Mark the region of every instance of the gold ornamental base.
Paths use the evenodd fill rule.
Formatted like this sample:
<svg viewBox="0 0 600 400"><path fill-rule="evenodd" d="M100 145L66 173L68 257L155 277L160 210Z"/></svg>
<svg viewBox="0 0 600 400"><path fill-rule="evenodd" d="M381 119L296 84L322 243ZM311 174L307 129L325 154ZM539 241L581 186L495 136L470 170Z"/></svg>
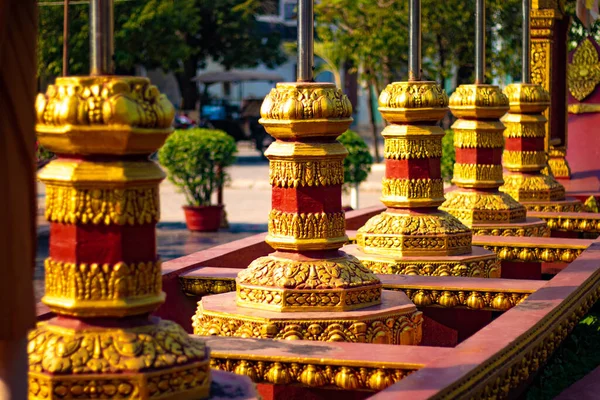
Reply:
<svg viewBox="0 0 600 400"><path fill-rule="evenodd" d="M366 224L356 232L356 242L366 253L375 254L385 254L399 258L409 256L437 256L442 257L468 253L471 248L472 231L455 217L443 211L433 210L421 212L405 209L389 209L369 219Z"/></svg>
<svg viewBox="0 0 600 400"><path fill-rule="evenodd" d="M550 230L546 222L539 218L527 217L524 222L502 223L474 223L471 227L473 235L502 236L531 237L550 237Z"/></svg>
<svg viewBox="0 0 600 400"><path fill-rule="evenodd" d="M503 223L524 222L526 217L526 209L509 195L498 191L491 192L458 189L445 193L446 201L438 208L453 215L466 225L469 226L480 223Z"/></svg>
<svg viewBox="0 0 600 400"><path fill-rule="evenodd" d="M472 251L466 254L450 256L425 256L397 257L384 254L373 254L362 252L357 245L348 245L343 248L343 251L354 256L360 260L365 267L378 274L393 274L435 276L450 276L492 278L499 278L501 273L501 265L494 252L478 247L472 247Z"/></svg>
<svg viewBox="0 0 600 400"><path fill-rule="evenodd" d="M525 201L521 202L527 209L528 211L543 212L579 212L584 211L584 207L583 203L579 200L574 198L569 198L567 197L562 200L548 201Z"/></svg>
<svg viewBox="0 0 600 400"><path fill-rule="evenodd" d="M228 293L204 297L199 303L196 314L192 319L195 334L205 336L219 336L297 340L309 340L335 342L347 342L416 345L420 343L422 334L422 315L404 293L383 290L382 301L379 305L352 311L322 312L279 312L236 306L236 293Z"/></svg>
<svg viewBox="0 0 600 400"><path fill-rule="evenodd" d="M565 190L564 186L557 182L552 176L539 173L506 172L504 175L504 184L499 189L500 191L508 194L517 201L524 205L525 202L539 202L543 201L548 202L562 200L565 198Z"/></svg>
<svg viewBox="0 0 600 400"><path fill-rule="evenodd" d="M208 350L202 342L191 337L178 324L156 319L148 324L132 328L114 327L102 327L84 328L57 323L55 319L41 323L29 334L29 400L76 399L161 399L194 400L208 398L211 381Z"/></svg>

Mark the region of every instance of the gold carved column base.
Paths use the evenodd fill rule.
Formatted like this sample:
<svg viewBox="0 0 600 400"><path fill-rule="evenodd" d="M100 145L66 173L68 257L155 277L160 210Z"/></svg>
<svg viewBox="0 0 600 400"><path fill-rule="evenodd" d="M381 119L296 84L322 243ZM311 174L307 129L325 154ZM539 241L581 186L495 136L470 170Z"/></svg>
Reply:
<svg viewBox="0 0 600 400"><path fill-rule="evenodd" d="M358 258L364 266L377 274L391 274L433 276L446 276L492 278L499 278L501 273L501 265L494 252L478 247L473 247L469 253L451 256L398 256L383 254L374 254L363 252L358 245L348 245L344 247L344 251Z"/></svg>
<svg viewBox="0 0 600 400"><path fill-rule="evenodd" d="M29 400L72 399L161 399L194 400L208 397L210 388L209 353L203 342L190 337L181 327L169 321L158 320L132 328L87 326L74 320L72 324L39 323L29 336Z"/></svg>
<svg viewBox="0 0 600 400"><path fill-rule="evenodd" d="M461 222L470 227L474 235L511 236L523 236L528 237L549 236L549 230L546 223L542 220L537 218L526 217L526 208L506 193L495 191L488 191L460 189L446 193L446 201L440 208L458 218Z"/></svg>
<svg viewBox="0 0 600 400"><path fill-rule="evenodd" d="M426 212L413 211L408 209L389 209L372 218L362 227L358 231L356 235L357 243L365 253L399 257L410 256L448 256L469 253L471 249L471 231L457 219L448 213L434 209Z"/></svg>
<svg viewBox="0 0 600 400"><path fill-rule="evenodd" d="M297 340L309 340L335 342L347 342L416 345L420 343L422 332L422 314L403 292L383 291L379 305L352 311L298 312L282 312L252 309L235 305L236 293L227 293L203 298L193 319L194 333L202 336L214 335L219 336Z"/></svg>
<svg viewBox="0 0 600 400"><path fill-rule="evenodd" d="M571 179L571 170L569 165L566 159L566 147L562 146L556 147L551 145L548 154L548 165L549 171L555 178L564 179Z"/></svg>

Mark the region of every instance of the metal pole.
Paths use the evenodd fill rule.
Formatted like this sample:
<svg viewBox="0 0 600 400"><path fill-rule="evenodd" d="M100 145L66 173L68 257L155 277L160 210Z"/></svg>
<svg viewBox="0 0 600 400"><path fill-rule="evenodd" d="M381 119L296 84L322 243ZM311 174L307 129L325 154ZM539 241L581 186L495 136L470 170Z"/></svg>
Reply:
<svg viewBox="0 0 600 400"><path fill-rule="evenodd" d="M62 72L63 76L68 76L68 62L69 58L68 51L69 29L69 0L64 0L64 6L63 29L63 63Z"/></svg>
<svg viewBox="0 0 600 400"><path fill-rule="evenodd" d="M410 0L409 7L409 81L417 81L421 79L421 0Z"/></svg>
<svg viewBox="0 0 600 400"><path fill-rule="evenodd" d="M485 11L485 0L476 0L476 7L475 18L476 22L475 37L475 84L481 84L485 83Z"/></svg>
<svg viewBox="0 0 600 400"><path fill-rule="evenodd" d="M91 0L90 5L90 52L91 58L90 63L91 71L91 75L105 75L113 73L113 66L114 40L113 36L114 28L113 5L113 0Z"/></svg>
<svg viewBox="0 0 600 400"><path fill-rule="evenodd" d="M531 51L530 44L530 0L522 0L522 11L523 9L522 21L522 83L530 83L531 79L530 74L530 55Z"/></svg>
<svg viewBox="0 0 600 400"><path fill-rule="evenodd" d="M298 7L298 65L297 80L301 82L309 82L313 81L314 45L314 15L313 10L314 0L299 0Z"/></svg>

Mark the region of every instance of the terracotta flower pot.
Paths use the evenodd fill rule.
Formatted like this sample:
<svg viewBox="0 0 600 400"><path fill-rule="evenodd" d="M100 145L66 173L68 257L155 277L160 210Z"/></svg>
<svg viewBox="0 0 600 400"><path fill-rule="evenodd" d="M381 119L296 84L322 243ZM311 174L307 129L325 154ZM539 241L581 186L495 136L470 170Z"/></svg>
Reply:
<svg viewBox="0 0 600 400"><path fill-rule="evenodd" d="M218 230L221 224L223 209L223 205L212 205L210 206L183 206L187 228L191 231L213 232Z"/></svg>

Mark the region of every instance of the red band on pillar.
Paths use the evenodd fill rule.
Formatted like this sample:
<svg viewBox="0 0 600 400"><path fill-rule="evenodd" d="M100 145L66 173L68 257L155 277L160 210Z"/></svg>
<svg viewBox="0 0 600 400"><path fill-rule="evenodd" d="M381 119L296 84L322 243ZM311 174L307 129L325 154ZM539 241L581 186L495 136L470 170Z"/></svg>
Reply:
<svg viewBox="0 0 600 400"><path fill-rule="evenodd" d="M332 186L319 187L309 186L294 188L290 188L272 187L272 207L282 212L295 213L314 213L321 212L332 213L339 212L343 209L341 203L342 189L341 185L336 185Z"/></svg>
<svg viewBox="0 0 600 400"><path fill-rule="evenodd" d="M503 148L456 148L456 162L462 164L491 164L500 165L502 160L502 156Z"/></svg>
<svg viewBox="0 0 600 400"><path fill-rule="evenodd" d="M505 144L505 149L509 151L543 151L545 146L543 137L529 137L525 138L507 138Z"/></svg>
<svg viewBox="0 0 600 400"><path fill-rule="evenodd" d="M386 178L391 179L441 179L440 158L426 158L420 159L414 158L412 159L404 159L400 160L392 159L386 159Z"/></svg>

